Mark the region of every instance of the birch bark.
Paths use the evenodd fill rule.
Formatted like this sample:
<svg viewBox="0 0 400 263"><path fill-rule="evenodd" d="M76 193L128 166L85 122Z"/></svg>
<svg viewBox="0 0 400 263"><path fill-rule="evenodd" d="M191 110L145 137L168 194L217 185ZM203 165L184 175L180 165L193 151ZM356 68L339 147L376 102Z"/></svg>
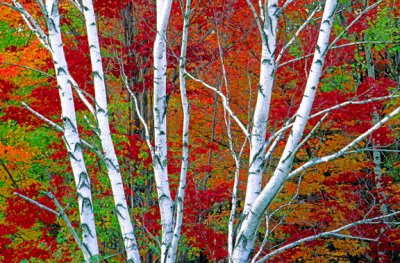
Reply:
<svg viewBox="0 0 400 263"><path fill-rule="evenodd" d="M321 74L325 56L328 50L331 27L335 10L337 4L337 0L328 0L326 1L316 48L313 60L302 101L298 110L296 116L292 129L286 144L283 154L272 177L260 194L256 199L251 207L249 212L246 214L237 234L235 247L233 255L233 262L248 262L253 251L258 227L265 211L280 190L283 184L286 180L291 168L295 154L295 150L300 142L306 124L309 117Z"/></svg>
<svg viewBox="0 0 400 263"><path fill-rule="evenodd" d="M63 136L67 149L74 177L77 190L82 232L82 241L89 253L91 258L98 256L98 245L93 210L93 206L91 194L91 185L84 161L82 151L81 141L79 137L71 85L69 79L68 68L64 53L60 25L60 17L58 9L58 1L52 0L46 0L46 17L49 33L49 49L53 59L56 75L61 103L64 135ZM84 258L88 262L90 258Z"/></svg>
<svg viewBox="0 0 400 263"><path fill-rule="evenodd" d="M276 41L277 25L279 16L278 9L278 0L268 1L263 27L260 33L262 40L262 51L260 67L260 78L258 87L257 100L253 120L253 125L251 133L250 142L249 173L246 191L244 214L246 214L250 211L251 207L261 190L262 178L262 172L264 163L265 147L264 148L269 113L272 90L274 82Z"/></svg>
<svg viewBox="0 0 400 263"><path fill-rule="evenodd" d="M154 62L154 84L153 105L154 127L154 156L153 160L154 172L161 218L162 231L161 250L161 262L165 262L172 259L167 255L170 248L173 236L174 228L173 216L174 212L174 204L171 197L168 178L167 159L167 122L166 118L167 108L166 85L166 72L167 68L166 49L166 31L172 3L172 0L157 0L156 4L157 8L157 32L154 44L153 56Z"/></svg>
<svg viewBox="0 0 400 263"><path fill-rule="evenodd" d="M182 225L185 193L187 172L188 168L189 148L188 149L189 141L189 130L190 108L186 91L186 79L185 75L186 57L188 34L190 10L191 0L186 0L186 5L184 14L184 18L180 62L179 74L181 98L183 113L182 157L181 169L179 186L177 196L175 202L176 208L176 218L173 237L171 244L171 249L168 250L168 254L165 262L176 262L178 247Z"/></svg>
<svg viewBox="0 0 400 263"><path fill-rule="evenodd" d="M108 175L111 185L114 201L117 216L125 247L128 262L140 262L140 257L132 223L130 217L129 211L123 187L122 176L120 170L111 135L108 118L108 107L104 71L103 73L102 59L97 30L96 21L92 0L83 0L82 2L88 40L92 70L92 74L94 79L95 99L95 115L98 123L99 135L103 151L105 164L106 164Z"/></svg>

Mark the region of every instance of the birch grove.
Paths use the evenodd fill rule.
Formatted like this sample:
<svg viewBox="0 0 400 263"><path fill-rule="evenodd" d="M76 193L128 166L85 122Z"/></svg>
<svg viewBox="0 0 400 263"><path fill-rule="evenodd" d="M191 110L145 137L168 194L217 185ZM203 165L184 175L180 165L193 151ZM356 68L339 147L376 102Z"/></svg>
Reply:
<svg viewBox="0 0 400 263"><path fill-rule="evenodd" d="M364 105L380 101L388 101L399 95L392 95L342 102L318 111L314 109L322 78L326 73L325 64L327 55L334 50L336 44L350 28L368 12L378 7L381 1L368 5L341 33L333 32L340 3L336 0L318 1L295 31L283 43L279 36L286 9L293 5L294 0L243 1L243 5L252 15L251 20L259 36L259 72L252 77L257 76L256 96L254 105L248 107L246 114L239 113L234 103L236 98L230 93L227 69L233 66L225 62L221 36L217 21L215 28L208 29L212 38L216 34L220 72L202 72L198 68L187 67L190 55L191 34L195 34L191 18L197 7L191 0L181 1L181 30L179 40L179 54L174 54L177 64L172 61L174 51L169 41L171 27L170 22L174 2L170 0L156 0L154 13L155 19L155 38L149 40L153 44L151 121L146 118L147 114L132 86L122 60L120 74L124 90L133 102L133 108L144 130L144 139L151 157L151 167L155 182L154 189L159 210L160 237L153 237L158 243L157 262L180 262L182 234L185 223L185 192L188 186L189 170L193 164L189 162L194 117L189 106L195 103L189 92L190 87L196 86L208 91L217 98L216 102L221 108L226 145L232 157L233 172L228 206L227 224L223 226L226 237L227 256L223 262L265 262L278 254L307 242L327 237L377 242L379 238L369 238L348 234L347 230L365 224L372 224L393 218L400 212L389 210L386 205L381 205L381 216L366 216L361 220L319 233L267 250L265 246L271 238L269 225L271 218L277 210L272 211L271 206L287 182L307 177L308 168L330 162L349 153L377 130L400 112L399 106L381 118L375 110L371 120L372 126L336 152L317 157L311 157L303 162L296 162L296 156L333 111L352 105ZM59 0L36 0L43 16L39 19L34 16L17 0L0 4L18 12L24 20L27 26L51 56L61 104L61 125L55 123L46 117L46 113L36 111L34 105L23 104L31 113L62 134L76 188L76 195L79 209L80 231L74 229L64 209L51 193L46 194L58 209L53 209L17 192L18 197L55 215L64 221L82 253L85 262L100 262L102 258L97 231L101 215L97 215L93 207L91 172L87 167L83 150L87 148L96 153L98 158L104 165L111 188L114 209L124 246L122 254L126 262L146 262L142 252L147 247L139 242L137 226L149 232L133 215L124 190L128 182L124 182L124 177L110 125L109 94L105 64L100 44L99 24L96 18L96 11L91 0L70 0L69 4L76 9L82 20L87 39L94 92L93 98L85 92L70 73L64 49L63 26L60 22ZM281 126L271 123L272 100L276 91L277 70L288 62L281 63L283 57L310 23L317 23L319 28L313 53L305 56L312 57L310 67L303 70L308 74L299 105L295 105L295 115L287 117ZM169 131L175 116L169 113L167 82L173 67L177 68L177 79L182 117L180 131L181 152L179 158L180 170L176 175L169 171L170 162L168 145L171 135ZM81 138L74 102L74 96L82 101L90 115L84 119L97 137L100 147ZM381 181L382 173L379 146L373 145L374 170ZM304 132L311 119L320 119L309 132ZM221 84L217 86L209 83L218 83L213 78L219 74ZM367 52L367 61L373 64L371 54ZM278 146L283 144L283 152L277 151ZM368 70L372 77L374 69L370 66ZM244 172L246 181L239 182ZM379 191L382 187L380 181L376 185ZM320 11L322 16L314 20ZM260 240L261 233L265 234L264 239ZM276 161L272 167L272 156ZM242 119L247 114L249 120ZM244 191L239 187L242 182Z"/></svg>

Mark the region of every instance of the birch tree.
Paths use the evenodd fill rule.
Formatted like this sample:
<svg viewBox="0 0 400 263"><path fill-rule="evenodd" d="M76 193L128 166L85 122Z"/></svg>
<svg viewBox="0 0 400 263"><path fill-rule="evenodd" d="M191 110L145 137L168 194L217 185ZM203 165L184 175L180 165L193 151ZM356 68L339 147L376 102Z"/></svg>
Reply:
<svg viewBox="0 0 400 263"><path fill-rule="evenodd" d="M104 154L104 161L107 167L108 174L111 184L118 219L127 255L128 262L139 262L140 258L131 218L129 212L123 186L122 178L109 127L107 103L107 96L105 82L105 76L103 71L102 60L93 5L92 0L83 0L81 7L84 15L87 32L94 83L95 91L95 114L98 124L99 136Z"/></svg>
<svg viewBox="0 0 400 263"><path fill-rule="evenodd" d="M9 5L8 6L20 12L29 27L37 36L46 49L50 51L54 64L61 102L63 127L59 129L64 133L63 137L68 153L77 190L79 208L80 212L80 219L82 230L82 239L84 250L85 261L89 261L93 258L97 258L99 253L91 193L91 186L89 176L87 172L82 151L82 144L79 137L70 79L68 71L68 67L63 50L60 26L60 16L58 10L58 2L50 0L46 2L46 5L40 2L40 6L45 16L49 33L47 36L41 27L29 13L17 1L13 1L13 6Z"/></svg>
<svg viewBox="0 0 400 263"><path fill-rule="evenodd" d="M286 183L296 177L307 176L307 169L318 164L331 161L345 154L400 112L400 108L395 109L382 118L373 118L373 126L338 151L294 165L296 155L324 121L330 112L351 104L363 104L390 99L393 95L360 101L348 101L320 111L312 113L314 103L324 70L326 56L338 41L362 16L379 5L380 1L368 7L332 41L331 34L338 5L338 0L321 1L284 45L279 48L279 23L285 11L294 1L259 1L257 8L253 1L245 0L260 37L259 72L254 111L247 112L250 117L246 125L233 108L224 56L218 25L215 29L224 91L207 83L186 68L190 28L191 0L182 1L183 25L178 67L180 96L183 114L181 160L175 199L172 195L171 174L168 170L168 122L174 117L168 114L167 83L168 70L171 66L167 60L167 52L172 52L168 40L168 28L173 0L156 0L156 33L153 49L153 126L149 123L127 76L121 63L121 78L133 101L136 114L144 129L144 136L151 156L155 182L155 187L160 214L161 235L159 244L160 262L177 262L184 215L185 192L189 167L189 132L190 102L186 89L186 79L209 90L222 101L222 108L229 149L234 161L233 188L227 232L228 262L264 262L280 253L310 241L326 237L353 239L374 242L379 239L361 237L344 234L348 229L364 224L371 224L396 216L400 212L389 212L387 207L382 207L382 216L367 217L331 230L315 234L281 246L265 254L263 250L270 233L267 226L264 241L258 244L259 231L264 220L268 226L270 217L277 211L268 211ZM86 167L82 150L86 146L97 154L107 171L127 262L140 262L141 258L134 227L135 222L131 215L124 191L123 177L111 135L107 97L106 76L104 72L95 12L91 0L70 1L83 17L87 35L95 94L92 99L82 90L69 72L64 52L58 0L37 1L44 16L48 32L41 25L17 0L12 0L12 4L2 2L2 4L19 12L28 26L52 56L62 108L62 126L56 124L26 104L24 106L63 135L76 186L82 235L82 242L75 231L70 229L84 256L86 262L99 261L99 246L96 233L96 216L93 211L90 177ZM295 114L273 133L268 133L273 125L270 116L278 68L285 65L281 61L285 53L322 8L324 14L317 20L319 24L318 36L312 58L301 100ZM72 92L73 88L92 116L85 119L99 140L101 149L80 138ZM52 194L48 195L55 203L59 212L46 207L27 197L17 194L28 202L60 217L72 228L64 211ZM243 167L242 158L248 149L247 185L244 196L240 196L239 179ZM284 143L284 148L269 178L265 180L266 164L275 153L279 143ZM323 116L309 134L305 135L305 129L310 119ZM242 134L243 143L238 148L233 128L236 124ZM238 221L239 207L238 202L241 198L245 202ZM374 157L377 161L376 168L380 165L379 154L374 147ZM214 118L212 137L214 141Z"/></svg>
<svg viewBox="0 0 400 263"><path fill-rule="evenodd" d="M122 178L109 127L107 103L107 96L95 15L92 1L72 2L83 15L86 27L95 90L94 107L89 101L69 72L62 45L61 32L58 9L58 1L38 2L46 19L50 33L46 35L37 22L19 2L13 1L14 6L4 4L20 12L28 25L42 43L52 53L60 90L60 97L62 102L64 127L60 127L26 105L33 113L57 129L64 132L77 187L80 207L83 232L83 243L85 260L89 261L98 256L98 248L95 223L90 192L90 180L83 160L81 139L78 134L78 129L72 97L72 86L97 121L94 125L87 119L101 143L102 152L96 151L106 166L112 189L117 214L128 262L140 262L140 257L132 223L124 193ZM189 105L186 95L185 80L185 62L190 10L190 0L188 0L185 7L182 43L180 74L180 84L184 114L183 130L183 155L181 176L176 203L171 198L167 167L167 119L166 76L167 64L166 57L167 41L167 28L172 2L168 1L157 1L157 32L154 44L154 146L152 146L148 127L141 115L135 95L131 92L136 105L136 110L142 121L146 131L146 136L152 157L161 216L162 233L161 248L161 262L176 262L180 232L182 227L184 193L186 185L186 175L188 164L188 149ZM127 90L131 91L126 76L123 74ZM85 142L86 146L94 147Z"/></svg>
<svg viewBox="0 0 400 263"><path fill-rule="evenodd" d="M342 35L349 28L364 14L379 4L379 2L363 11L333 42L329 41L331 30L336 9L338 5L337 1L327 1L325 4L318 37L302 100L293 119L280 130L266 139L266 132L269 119L268 117L271 95L273 91L275 72L285 51L293 42L315 14L319 7L314 10L306 21L302 24L294 35L278 53L276 46L277 38L277 22L284 11L293 1L287 1L278 9L278 1L268 1L260 4L260 12L257 12L251 1L247 1L261 36L261 49L260 78L258 87L257 100L253 117L253 127L251 133L247 132L240 120L238 120L230 108L229 103L223 104L229 114L244 131L245 136L249 136L250 144L249 168L245 200L245 206L238 224L235 235L231 226L236 207L237 193L237 176L235 176L234 192L232 201L233 205L231 215L228 242L231 262L263 262L270 257L264 257L258 261L259 252L252 259L257 233L266 211L282 188L285 182L302 172L308 167L340 157L379 127L381 123L374 126L338 152L309 162L292 172L293 162L296 154L308 139L312 132L302 140L304 130L310 115L314 100L320 81L326 54ZM262 179L265 163L272 154L278 141L282 139L282 133L290 128L290 134L285 143L285 148L271 177L263 187ZM201 83L218 94L226 102L226 96L204 82L191 76L192 79ZM391 116L398 114L398 107L382 121L386 122ZM241 167L236 161L240 154L233 153L237 169ZM292 243L298 245L307 239ZM227 132L230 139L228 128Z"/></svg>
<svg viewBox="0 0 400 263"><path fill-rule="evenodd" d="M172 1L157 0L156 4L157 16L157 23L156 27L157 33L154 45L153 55L154 63L154 90L153 95L154 135L154 146L153 164L161 217L162 233L161 249L162 261L165 261L173 236L173 218L174 206L170 192L167 167L168 163L167 154L167 109L166 86L166 72L167 68L166 51L167 47L166 40L167 27L170 13Z"/></svg>
<svg viewBox="0 0 400 263"><path fill-rule="evenodd" d="M337 2L327 0L325 6L320 31L309 77L306 86L302 102L299 107L293 126L284 151L281 157L273 176L261 192L257 189L261 188L261 179L254 188L250 182L246 191L256 193L255 198L250 199L245 205L251 208L244 211L244 219L237 234L235 247L232 257L233 262L247 262L253 250L256 236L256 232L264 213L266 209L271 203L287 178L294 159L296 149L300 142L307 120L309 116L321 74L325 56L328 49L330 32L334 14ZM277 3L267 3L272 5L266 7L268 14L265 14L265 25L263 31L267 28L269 30L274 28L269 22L278 20ZM269 64L271 68L267 76L272 79L266 79L265 81L272 84L273 79L274 63L270 62L276 60L272 56L275 52L276 46L268 47L271 53L270 59L263 58L261 64ZM260 130L266 131L265 126L268 120L267 115L260 120L263 124ZM269 42L276 43L273 39L276 35L276 21L275 23L275 31L270 33ZM264 153L261 151L260 156L261 161L257 168L261 173ZM254 142L260 150L264 145L264 141ZM256 106L255 116L258 116L260 110ZM258 97L266 95L260 91ZM257 129L258 123L254 120L254 125ZM262 82L264 77L261 73L260 78ZM251 140L253 145L254 137L252 135ZM251 167L253 159L250 159ZM262 177L260 172L259 177Z"/></svg>
<svg viewBox="0 0 400 263"><path fill-rule="evenodd" d="M268 121L268 107L273 85L275 68L286 49L293 41L316 12L312 12L309 18L299 29L291 40L281 49L280 53L276 52L276 24L280 14L292 1L286 1L281 9L278 9L278 3L273 1L267 1L258 14L250 1L247 2L253 13L261 35L262 47L260 81L253 121L253 128L250 138L251 146L249 164L249 174L246 193L245 207L237 229L235 245L231 252L231 262L248 262L252 257L257 232L265 212L288 179L296 175L306 167L329 160L336 158L345 153L347 149L355 144L379 126L378 124L373 127L339 152L323 158L309 162L302 167L292 172L291 171L295 155L303 144L302 139L305 127L309 118L322 73L325 57L331 46L329 39L335 13L338 3L334 1L326 0L317 41L303 96L290 128L290 135L285 143L285 147L271 178L263 188L262 183L262 178L264 157L270 155L274 148L272 144L266 155L266 149L273 138L265 142L265 133ZM267 257L257 261L258 253L251 262L263 262ZM399 107L386 118L398 113ZM269 85L268 89L263 88ZM264 75L267 70L268 74Z"/></svg>

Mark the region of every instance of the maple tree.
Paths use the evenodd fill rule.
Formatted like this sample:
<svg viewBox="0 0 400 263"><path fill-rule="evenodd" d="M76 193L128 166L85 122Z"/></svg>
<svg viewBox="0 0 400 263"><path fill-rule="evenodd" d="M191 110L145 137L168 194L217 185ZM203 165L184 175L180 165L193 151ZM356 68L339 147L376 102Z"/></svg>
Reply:
<svg viewBox="0 0 400 263"><path fill-rule="evenodd" d="M396 1L327 1L320 3L309 1L245 1L213 1L209 3L160 1L150 4L144 1L59 1L13 1L2 1L1 26L8 41L2 41L0 74L5 78L1 82L1 171L4 178L1 223L1 257L6 261L34 260L63 261L77 257L79 249L85 261L111 260L133 262L159 260L163 262L214 261L225 260L233 262L305 261L311 258L392 261L398 259L398 251L391 241L400 239L397 225L398 203L398 121L396 103L399 73L394 69L399 62L398 37L392 29L399 12ZM74 205L67 209L58 203ZM48 130L48 125L59 133Z"/></svg>

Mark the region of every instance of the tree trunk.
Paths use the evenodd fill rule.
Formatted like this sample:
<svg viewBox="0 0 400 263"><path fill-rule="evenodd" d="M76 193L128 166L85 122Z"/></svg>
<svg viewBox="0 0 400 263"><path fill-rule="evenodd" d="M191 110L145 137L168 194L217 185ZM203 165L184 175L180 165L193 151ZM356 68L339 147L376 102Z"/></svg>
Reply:
<svg viewBox="0 0 400 263"><path fill-rule="evenodd" d="M262 184L262 174L264 163L266 130L267 128L272 90L274 84L275 62L276 39L278 16L278 0L268 1L266 16L262 31L260 32L262 40L262 50L260 68L260 79L258 87L257 100L253 120L253 125L251 133L250 142L249 172L245 200L244 214L247 214L250 210L255 200L260 193Z"/></svg>
<svg viewBox="0 0 400 263"><path fill-rule="evenodd" d="M330 33L334 14L337 4L337 0L326 0L319 36L313 60L302 101L297 112L295 121L279 163L272 177L256 199L251 207L249 212L244 215L244 219L238 230L232 260L234 262L249 262L255 245L257 231L265 212L275 197L281 189L290 171L295 155L295 151L302 137L310 113L321 75L325 56L328 50Z"/></svg>
<svg viewBox="0 0 400 263"><path fill-rule="evenodd" d="M96 110L95 113L98 124L99 134L104 156L104 161L106 165L114 200L115 208L123 239L128 262L140 262L140 258L137 244L124 191L122 176L120 170L111 135L108 118L108 109L107 96L105 82L105 76L103 70L101 52L99 43L93 4L91 0L82 0L83 12L85 18L92 69L94 81Z"/></svg>
<svg viewBox="0 0 400 263"><path fill-rule="evenodd" d="M58 8L58 2L53 0L46 0L46 10L48 15L47 22L49 33L49 41L50 49L54 64L61 103L62 113L62 117L64 132L63 138L67 147L68 154L70 161L77 189L78 200L82 233L82 240L90 255L84 255L87 262L93 257L99 255L98 246L91 192L91 185L90 181L83 158L81 142L79 137L74 104L67 63L65 58L61 36L60 19Z"/></svg>
<svg viewBox="0 0 400 263"><path fill-rule="evenodd" d="M153 162L154 172L161 218L162 231L161 250L161 262L167 262L168 250L171 249L171 244L173 236L173 230L174 224L173 220L174 206L170 193L168 174L167 143L167 105L166 82L166 72L167 68L166 51L166 31L172 3L172 0L157 0L157 32L154 44L153 56L154 62L154 82L153 105L154 131L154 151Z"/></svg>

